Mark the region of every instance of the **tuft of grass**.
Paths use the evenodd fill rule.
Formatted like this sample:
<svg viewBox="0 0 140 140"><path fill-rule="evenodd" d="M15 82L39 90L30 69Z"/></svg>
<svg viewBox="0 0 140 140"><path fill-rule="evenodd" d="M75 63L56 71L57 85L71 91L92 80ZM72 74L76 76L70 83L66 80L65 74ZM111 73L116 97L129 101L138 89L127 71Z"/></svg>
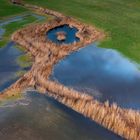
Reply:
<svg viewBox="0 0 140 140"><path fill-rule="evenodd" d="M11 94L3 99L0 100L0 106L4 106L6 104L11 101L16 101L18 99L22 99L23 98L23 94L22 94L18 92L14 91L15 92ZM12 92L13 92L13 91L12 90Z"/></svg>
<svg viewBox="0 0 140 140"><path fill-rule="evenodd" d="M17 60L17 62L20 66L20 67L24 68L29 67L32 65L32 60L30 55L28 54L22 54L24 55L20 55Z"/></svg>

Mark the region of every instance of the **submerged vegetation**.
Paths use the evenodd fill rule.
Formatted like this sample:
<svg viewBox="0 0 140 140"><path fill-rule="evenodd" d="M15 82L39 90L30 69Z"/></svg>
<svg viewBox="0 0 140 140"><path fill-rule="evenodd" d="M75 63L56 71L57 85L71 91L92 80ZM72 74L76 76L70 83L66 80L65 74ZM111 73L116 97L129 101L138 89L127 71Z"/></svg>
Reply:
<svg viewBox="0 0 140 140"><path fill-rule="evenodd" d="M20 66L20 67L24 68L31 67L32 64L32 60L30 55L28 54L22 54L24 55L20 55L17 61L17 62Z"/></svg>
<svg viewBox="0 0 140 140"><path fill-rule="evenodd" d="M14 96L8 96L2 100L0 100L0 107L3 106L12 101L16 101L18 98L18 100L23 98L23 94L19 93L21 92L16 91L12 91L14 92L13 95Z"/></svg>
<svg viewBox="0 0 140 140"><path fill-rule="evenodd" d="M100 46L107 48L112 48L117 50L121 52L126 56L138 62L140 62L140 56L139 54L140 48L140 1L138 0L85 0L54 0L23 0L26 2L38 5L49 8L54 10L59 11L67 15L75 17L85 22L96 26L102 29L107 33L108 37L108 38L101 42Z"/></svg>

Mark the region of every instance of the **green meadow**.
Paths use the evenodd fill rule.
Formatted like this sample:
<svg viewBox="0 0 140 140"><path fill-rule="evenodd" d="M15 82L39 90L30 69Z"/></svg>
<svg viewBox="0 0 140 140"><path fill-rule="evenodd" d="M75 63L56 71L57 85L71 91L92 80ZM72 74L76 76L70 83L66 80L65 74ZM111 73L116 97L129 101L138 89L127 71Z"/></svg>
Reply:
<svg viewBox="0 0 140 140"><path fill-rule="evenodd" d="M102 47L115 49L119 51L124 55L139 63L140 61L140 0L85 0L34 0L24 0L25 2L43 6L63 13L70 16L75 17L80 20L86 23L94 25L100 29L104 30L106 32L107 36L105 40L100 43L101 48Z"/></svg>
<svg viewBox="0 0 140 140"><path fill-rule="evenodd" d="M21 7L11 4L9 0L0 0L0 20L9 16L11 16L23 13L24 12L28 10L26 9L22 7Z"/></svg>

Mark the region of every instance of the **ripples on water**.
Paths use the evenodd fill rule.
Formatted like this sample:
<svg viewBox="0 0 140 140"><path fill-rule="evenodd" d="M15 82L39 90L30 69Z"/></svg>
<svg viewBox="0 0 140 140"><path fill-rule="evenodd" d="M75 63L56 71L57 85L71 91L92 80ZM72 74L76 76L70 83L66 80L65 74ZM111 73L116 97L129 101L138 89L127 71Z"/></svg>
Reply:
<svg viewBox="0 0 140 140"><path fill-rule="evenodd" d="M58 64L55 66L54 71L53 78L54 78L60 82L67 86L70 86L77 89L81 91L85 91L91 93L98 99L101 101L105 101L108 100L111 102L116 102L120 105L124 107L134 108L136 109L140 109L140 72L138 68L138 65L133 63L129 60L121 55L121 54L114 50L108 49L100 48L95 44L93 44L77 52L75 52L63 60Z"/></svg>

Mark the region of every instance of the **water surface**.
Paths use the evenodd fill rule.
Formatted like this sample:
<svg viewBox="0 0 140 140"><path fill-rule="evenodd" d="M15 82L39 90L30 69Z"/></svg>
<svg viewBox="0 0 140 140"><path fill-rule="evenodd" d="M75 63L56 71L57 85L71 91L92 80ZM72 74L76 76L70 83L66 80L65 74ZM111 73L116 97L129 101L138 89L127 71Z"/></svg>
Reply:
<svg viewBox="0 0 140 140"><path fill-rule="evenodd" d="M80 51L74 53L67 57L58 64L56 65L54 69L53 78L57 80L63 84L67 86L69 86L81 91L85 91L95 96L98 100L103 101L109 100L111 102L115 102L120 105L124 107L139 109L140 109L140 72L137 65L121 55L121 54L114 50L109 49L99 48L96 44L92 44L85 48L80 50Z"/></svg>
<svg viewBox="0 0 140 140"><path fill-rule="evenodd" d="M13 42L9 42L6 46L0 49L0 91L4 90L6 88L18 78L16 75L17 72L22 70L24 69L20 67L17 62L18 57L22 54L24 54L21 51L14 47L15 44Z"/></svg>
<svg viewBox="0 0 140 140"><path fill-rule="evenodd" d="M24 101L20 102L15 105L3 108L0 108L0 138L3 140L121 140L121 138L112 133L93 122L85 118L81 115L75 112L61 104L43 95L38 94L34 91L30 91L26 97Z"/></svg>
<svg viewBox="0 0 140 140"><path fill-rule="evenodd" d="M90 120L75 112L54 100L47 97L39 94L34 91L29 91L27 97L26 95L24 100L8 101L4 106L0 105L0 139L5 140L47 140L45 139L52 140L95 140L121 140L121 138ZM17 58L24 53L14 47L14 43L10 41L5 47L0 49L0 91L6 88L14 82L17 78L16 73L23 69L17 64ZM2 26L0 22L0 34L2 38L2 34L3 36L4 31L2 27L7 24L12 22L16 22L18 20L23 20L22 16L17 18L12 18L8 21L4 21ZM72 37L76 30L70 29L70 33ZM74 38L69 38L71 43L75 40L75 36Z"/></svg>

